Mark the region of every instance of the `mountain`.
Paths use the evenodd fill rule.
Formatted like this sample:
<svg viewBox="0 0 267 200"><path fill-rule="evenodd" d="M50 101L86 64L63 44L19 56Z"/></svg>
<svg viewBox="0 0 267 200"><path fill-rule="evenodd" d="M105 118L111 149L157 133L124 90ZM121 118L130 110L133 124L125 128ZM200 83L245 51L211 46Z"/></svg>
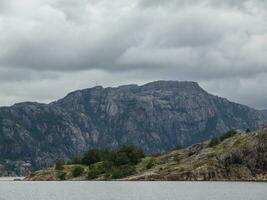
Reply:
<svg viewBox="0 0 267 200"><path fill-rule="evenodd" d="M265 118L267 122L267 110L261 110L262 114L266 117Z"/></svg>
<svg viewBox="0 0 267 200"><path fill-rule="evenodd" d="M140 86L136 85L127 85L114 88L104 88L100 86L73 92L58 101L47 104L34 103L28 102L16 104L13 106L0 108L0 175L15 175L23 175L32 170L51 165L59 158L70 158L83 152L90 148L114 148L129 143L143 148L146 153L164 152L171 149L178 144L185 146L211 138L232 129L256 129L262 126L265 120L262 113L249 107L231 102L226 99L211 95L205 91L196 82L161 81L157 81Z"/></svg>
<svg viewBox="0 0 267 200"><path fill-rule="evenodd" d="M93 163L90 166L73 164L69 165L63 165L61 170L53 168L44 169L33 173L25 179L34 181L47 180L89 180L87 179L104 180L117 179L118 175L122 176L120 180L136 180L179 181L263 181L267 181L267 127L252 133L239 133L231 131L216 139L214 143L214 139L201 143L196 144L184 149L173 150L160 156L152 156L143 158L140 162L133 167L127 167L130 169L134 168L133 171L127 171L131 176L122 173L118 174L113 168L105 168L105 161ZM94 173L94 177L90 176Z"/></svg>

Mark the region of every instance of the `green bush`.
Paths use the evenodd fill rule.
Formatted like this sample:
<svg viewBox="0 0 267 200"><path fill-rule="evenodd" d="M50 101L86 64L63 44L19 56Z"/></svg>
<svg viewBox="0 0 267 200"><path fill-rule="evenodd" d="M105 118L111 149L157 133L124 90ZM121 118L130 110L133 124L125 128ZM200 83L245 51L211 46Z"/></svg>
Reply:
<svg viewBox="0 0 267 200"><path fill-rule="evenodd" d="M119 166L124 165L130 163L130 160L126 153L122 152L117 152L119 153L115 153L111 158L112 158L111 161L115 164L113 165Z"/></svg>
<svg viewBox="0 0 267 200"><path fill-rule="evenodd" d="M135 170L135 166L131 165L122 165L124 166L117 167L113 167L110 173L111 173L111 177L112 179L116 179L126 177L131 175L135 173L136 169Z"/></svg>
<svg viewBox="0 0 267 200"><path fill-rule="evenodd" d="M89 165L93 164L102 160L102 154L101 150L96 149L92 149L88 151L84 156L81 161L82 161L82 164Z"/></svg>
<svg viewBox="0 0 267 200"><path fill-rule="evenodd" d="M151 169L155 164L155 158L150 158L146 165L146 169Z"/></svg>
<svg viewBox="0 0 267 200"><path fill-rule="evenodd" d="M208 146L209 147L213 147L219 144L220 142L219 138L215 137L216 138L212 138L209 143Z"/></svg>
<svg viewBox="0 0 267 200"><path fill-rule="evenodd" d="M129 145L125 145L120 149L119 153L124 153L128 158L129 159L129 163L133 164L137 164L141 159L145 157L143 150L140 148Z"/></svg>
<svg viewBox="0 0 267 200"><path fill-rule="evenodd" d="M80 166L75 167L72 171L72 175L73 177L77 177L83 174L84 170L84 168Z"/></svg>
<svg viewBox="0 0 267 200"><path fill-rule="evenodd" d="M211 139L208 145L208 147L212 147L217 145L221 142L228 138L232 137L237 134L238 134L235 130L231 130L227 132L218 138L216 137Z"/></svg>
<svg viewBox="0 0 267 200"><path fill-rule="evenodd" d="M222 141L228 138L232 137L238 133L234 130L231 130L227 132L220 137L220 141Z"/></svg>
<svg viewBox="0 0 267 200"><path fill-rule="evenodd" d="M87 175L87 177L89 180L97 178L99 174L95 167L94 166L90 166L92 167L89 167L89 171Z"/></svg>
<svg viewBox="0 0 267 200"><path fill-rule="evenodd" d="M66 173L64 172L59 172L57 176L60 180L66 180Z"/></svg>
<svg viewBox="0 0 267 200"><path fill-rule="evenodd" d="M59 160L56 162L55 169L58 170L63 170L64 168L65 161L63 160Z"/></svg>

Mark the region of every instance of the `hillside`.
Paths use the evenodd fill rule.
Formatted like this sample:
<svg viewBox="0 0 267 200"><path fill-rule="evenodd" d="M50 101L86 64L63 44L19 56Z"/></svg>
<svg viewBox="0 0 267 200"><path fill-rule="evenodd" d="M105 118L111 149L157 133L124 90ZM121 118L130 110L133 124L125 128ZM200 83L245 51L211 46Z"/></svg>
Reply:
<svg viewBox="0 0 267 200"><path fill-rule="evenodd" d="M211 95L205 91L196 82L161 81L157 81L140 86L134 85L129 85L112 88L104 88L100 86L73 92L58 101L47 104L43 104L27 102L17 104L13 106L0 108L0 175L26 175L31 171L52 165L59 158L69 159L91 148L115 148L129 143L142 148L147 153L165 152L173 148L178 144L185 147L194 143L203 141L232 129L239 129L244 130L248 128L254 130L264 125L264 118L262 113L249 107L231 102L226 99Z"/></svg>
<svg viewBox="0 0 267 200"><path fill-rule="evenodd" d="M158 156L152 156L143 158L135 167L135 172L130 176L124 178L120 178L120 180L156 180L179 181L204 181L216 181L220 180L243 181L267 181L267 126L265 128L253 133L241 133L230 132L220 137L216 143L214 143L214 139L203 143L196 144L184 149L174 150L168 153ZM89 167L84 165L66 165L60 170L56 170L52 168L47 169L36 172L27 177L26 180L62 180L62 174L64 174L64 180L86 180L90 179L99 180L111 180L113 175L109 168L103 170L104 163L100 162L90 165ZM77 177L73 177L73 172L76 167L83 168L82 172ZM96 176L92 178L91 175L93 170Z"/></svg>

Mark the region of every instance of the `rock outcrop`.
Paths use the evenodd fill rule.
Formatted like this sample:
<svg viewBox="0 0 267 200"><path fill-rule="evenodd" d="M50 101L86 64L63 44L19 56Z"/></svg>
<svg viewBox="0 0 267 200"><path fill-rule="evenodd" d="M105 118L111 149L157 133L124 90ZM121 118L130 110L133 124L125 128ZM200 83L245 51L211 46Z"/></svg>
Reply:
<svg viewBox="0 0 267 200"><path fill-rule="evenodd" d="M266 121L267 121L267 110L261 110L261 111L264 116Z"/></svg>
<svg viewBox="0 0 267 200"><path fill-rule="evenodd" d="M0 161L2 172L6 174L16 173L20 176L21 167L14 163L18 161L24 161L32 169L50 166L59 158L70 158L83 152L90 148L113 148L129 143L143 148L146 153L164 152L171 149L178 144L185 146L211 138L231 129L249 129L254 130L262 126L265 120L262 113L249 107L231 102L226 99L211 95L205 91L195 82L161 81L157 81L140 86L134 85L128 85L115 88L104 88L100 86L73 92L61 100L47 104L33 103L29 102L16 104L12 107L0 107ZM10 166L4 163L11 163Z"/></svg>
<svg viewBox="0 0 267 200"><path fill-rule="evenodd" d="M154 166L150 169L143 169L137 174L133 176L125 178L124 180L156 180L179 181L267 181L267 127L254 133L239 134L226 139L221 143L211 147L209 147L209 142L194 145L185 149L173 151L167 154L157 157L154 161Z"/></svg>

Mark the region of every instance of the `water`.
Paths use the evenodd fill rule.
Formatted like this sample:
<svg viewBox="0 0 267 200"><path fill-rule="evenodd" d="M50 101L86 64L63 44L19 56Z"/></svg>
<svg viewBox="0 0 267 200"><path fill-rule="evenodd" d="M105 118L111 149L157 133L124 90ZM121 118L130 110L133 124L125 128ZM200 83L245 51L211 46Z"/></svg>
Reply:
<svg viewBox="0 0 267 200"><path fill-rule="evenodd" d="M0 200L267 200L267 183L258 183L226 182L24 182L0 181Z"/></svg>

